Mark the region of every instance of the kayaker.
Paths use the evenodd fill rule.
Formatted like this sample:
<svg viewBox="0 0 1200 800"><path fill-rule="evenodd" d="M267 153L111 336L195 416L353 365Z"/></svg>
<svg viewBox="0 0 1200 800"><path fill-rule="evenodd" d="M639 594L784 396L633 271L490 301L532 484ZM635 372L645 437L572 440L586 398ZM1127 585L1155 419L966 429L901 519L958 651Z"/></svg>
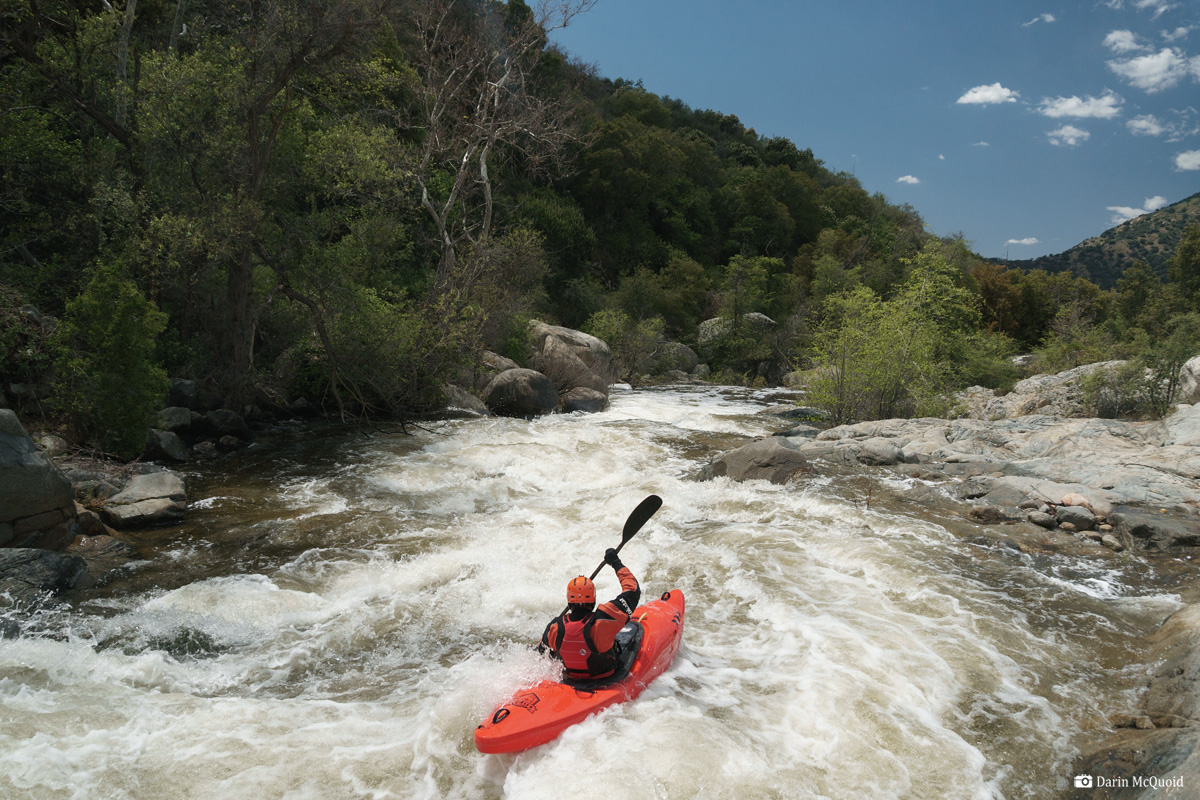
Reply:
<svg viewBox="0 0 1200 800"><path fill-rule="evenodd" d="M575 577L567 586L568 610L548 623L537 651L543 652L547 649L564 663L565 677L578 680L601 679L612 675L617 665L618 649L614 646L616 635L628 621L640 601L641 591L637 579L620 560L616 549L608 548L603 561L613 568L620 582L622 592L613 600L596 607L596 592L594 582L584 576Z"/></svg>

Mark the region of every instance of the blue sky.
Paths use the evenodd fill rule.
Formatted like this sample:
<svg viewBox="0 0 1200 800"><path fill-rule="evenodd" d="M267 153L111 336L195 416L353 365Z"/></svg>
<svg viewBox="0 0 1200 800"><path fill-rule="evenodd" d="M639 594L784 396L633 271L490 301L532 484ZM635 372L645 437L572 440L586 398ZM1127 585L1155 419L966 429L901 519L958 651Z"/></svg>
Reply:
<svg viewBox="0 0 1200 800"><path fill-rule="evenodd" d="M603 0L552 37L560 46L607 77L642 81L648 91L682 100L691 107L731 112L763 136L786 136L836 170L854 173L867 190L913 206L936 235L963 234L984 257L1020 259L1061 252L1139 212L1156 209L1200 191L1200 4L1194 0L1097 0L1085 3L952 1L926 2L744 0Z"/></svg>

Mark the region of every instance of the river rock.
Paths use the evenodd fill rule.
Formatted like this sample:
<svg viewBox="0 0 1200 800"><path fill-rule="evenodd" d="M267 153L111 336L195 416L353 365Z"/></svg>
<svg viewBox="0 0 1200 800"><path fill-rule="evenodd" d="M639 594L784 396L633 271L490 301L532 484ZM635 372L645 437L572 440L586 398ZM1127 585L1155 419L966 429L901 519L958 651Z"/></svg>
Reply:
<svg viewBox="0 0 1200 800"><path fill-rule="evenodd" d="M1189 520L1124 509L1115 512L1109 517L1121 539L1129 546L1147 550L1164 552L1182 548L1193 548L1200 545L1200 520Z"/></svg>
<svg viewBox="0 0 1200 800"><path fill-rule="evenodd" d="M37 448L11 409L0 409L0 545L12 547L32 547L60 549L72 539L71 529L75 516L74 493L70 482L59 468Z"/></svg>
<svg viewBox="0 0 1200 800"><path fill-rule="evenodd" d="M177 434L167 431L150 429L145 455L152 460L164 460L178 462L183 462L188 460L190 456L189 448Z"/></svg>
<svg viewBox="0 0 1200 800"><path fill-rule="evenodd" d="M604 388L599 390L607 391L607 386L615 381L616 376L612 363L611 349L608 344L599 338L583 332L560 326L551 325L532 319L529 323L529 337L535 353L545 353L546 340L551 336L555 338L585 364L589 370L604 382Z"/></svg>
<svg viewBox="0 0 1200 800"><path fill-rule="evenodd" d="M570 346L557 335L549 334L542 339L542 349L533 356L532 367L546 376L555 386L560 394L576 388L586 388L607 395L610 380L594 371L578 354L578 350Z"/></svg>
<svg viewBox="0 0 1200 800"><path fill-rule="evenodd" d="M110 498L106 504L100 507L99 512L106 523L114 528L123 529L142 527L155 527L176 524L181 521L186 508L186 486L181 476L168 470L134 476L120 493Z"/></svg>
<svg viewBox="0 0 1200 800"><path fill-rule="evenodd" d="M57 458L66 454L69 448L67 441L61 437L53 434L42 434L36 441L38 448L51 458Z"/></svg>
<svg viewBox="0 0 1200 800"><path fill-rule="evenodd" d="M1047 529L1054 529L1058 524L1057 518L1052 514L1037 510L1028 511L1027 520L1032 523Z"/></svg>
<svg viewBox="0 0 1200 800"><path fill-rule="evenodd" d="M786 483L796 475L810 471L808 460L796 445L781 437L768 437L723 454L706 467L702 474L703 479L717 478L726 476L736 481L763 479L778 484Z"/></svg>
<svg viewBox="0 0 1200 800"><path fill-rule="evenodd" d="M502 416L531 417L549 413L557 409L559 402L557 389L545 375L531 369L517 368L500 373L490 382L484 392L483 400L489 411Z"/></svg>
<svg viewBox="0 0 1200 800"><path fill-rule="evenodd" d="M686 373L693 373L700 364L700 359L693 349L682 343L663 340L656 343L652 352L647 356L639 361L637 367L639 371L654 375L662 374L670 370L680 370Z"/></svg>
<svg viewBox="0 0 1200 800"><path fill-rule="evenodd" d="M560 398L564 412L571 412L577 411L591 413L602 411L608 406L608 396L604 393L585 387L577 387L565 392Z"/></svg>
<svg viewBox="0 0 1200 800"><path fill-rule="evenodd" d="M248 425L240 414L228 409L217 409L207 413L203 417L204 424L219 437L227 435L234 436L243 441L249 441L254 437Z"/></svg>
<svg viewBox="0 0 1200 800"><path fill-rule="evenodd" d="M1081 531L1094 530L1096 523L1096 516L1083 505L1069 506L1064 505L1057 508L1057 519L1063 524L1071 524L1075 530Z"/></svg>
<svg viewBox="0 0 1200 800"><path fill-rule="evenodd" d="M457 414L469 417L486 416L490 415L487 407L481 399L469 391L455 384L443 384L444 410L453 414Z"/></svg>
<svg viewBox="0 0 1200 800"><path fill-rule="evenodd" d="M35 548L0 548L0 603L24 606L37 603L49 596L57 595L86 582L86 563L81 557ZM2 598L8 594L7 602Z"/></svg>
<svg viewBox="0 0 1200 800"><path fill-rule="evenodd" d="M158 412L155 425L160 430L174 433L178 435L187 435L201 422L202 418L200 414L185 407L174 406L163 409Z"/></svg>
<svg viewBox="0 0 1200 800"><path fill-rule="evenodd" d="M305 397L299 397L292 401L288 406L289 413L296 417L303 419L310 419L315 418L321 415L321 410L317 407Z"/></svg>

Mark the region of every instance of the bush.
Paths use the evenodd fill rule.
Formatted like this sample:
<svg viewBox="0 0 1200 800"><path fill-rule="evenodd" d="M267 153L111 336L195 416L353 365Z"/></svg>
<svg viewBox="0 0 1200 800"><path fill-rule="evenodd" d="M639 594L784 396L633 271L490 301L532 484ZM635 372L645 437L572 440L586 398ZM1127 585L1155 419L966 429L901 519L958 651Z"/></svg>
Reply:
<svg viewBox="0 0 1200 800"><path fill-rule="evenodd" d="M1148 411L1150 379L1144 366L1137 361L1128 361L1118 367L1099 369L1084 377L1081 382L1084 410L1092 416L1108 419L1140 417Z"/></svg>
<svg viewBox="0 0 1200 800"><path fill-rule="evenodd" d="M593 314L584 325L584 331L601 339L608 344L612 353L613 363L618 375L627 380L632 380L636 365L652 353L663 329L663 321L659 318L636 321L622 310L608 309Z"/></svg>
<svg viewBox="0 0 1200 800"><path fill-rule="evenodd" d="M114 264L99 264L93 268L83 292L67 303L65 316L58 333L57 379L53 404L67 416L74 435L124 458L135 458L144 450L153 416L163 404L169 383L166 372L154 358L157 337L164 331L167 319Z"/></svg>

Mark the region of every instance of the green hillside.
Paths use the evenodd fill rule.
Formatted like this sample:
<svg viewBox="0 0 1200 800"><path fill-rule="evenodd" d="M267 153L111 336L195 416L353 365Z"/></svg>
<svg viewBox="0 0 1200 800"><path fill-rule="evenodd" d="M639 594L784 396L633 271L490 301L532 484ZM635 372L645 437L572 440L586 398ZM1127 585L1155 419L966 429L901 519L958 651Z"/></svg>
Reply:
<svg viewBox="0 0 1200 800"><path fill-rule="evenodd" d="M1009 262L1009 266L1028 270L1037 269L1053 272L1068 271L1091 280L1103 288L1112 288L1122 273L1135 263L1141 261L1149 264L1160 279L1166 279L1168 262L1189 223L1200 222L1200 192L1177 203L1120 224L1061 253L1027 260Z"/></svg>

